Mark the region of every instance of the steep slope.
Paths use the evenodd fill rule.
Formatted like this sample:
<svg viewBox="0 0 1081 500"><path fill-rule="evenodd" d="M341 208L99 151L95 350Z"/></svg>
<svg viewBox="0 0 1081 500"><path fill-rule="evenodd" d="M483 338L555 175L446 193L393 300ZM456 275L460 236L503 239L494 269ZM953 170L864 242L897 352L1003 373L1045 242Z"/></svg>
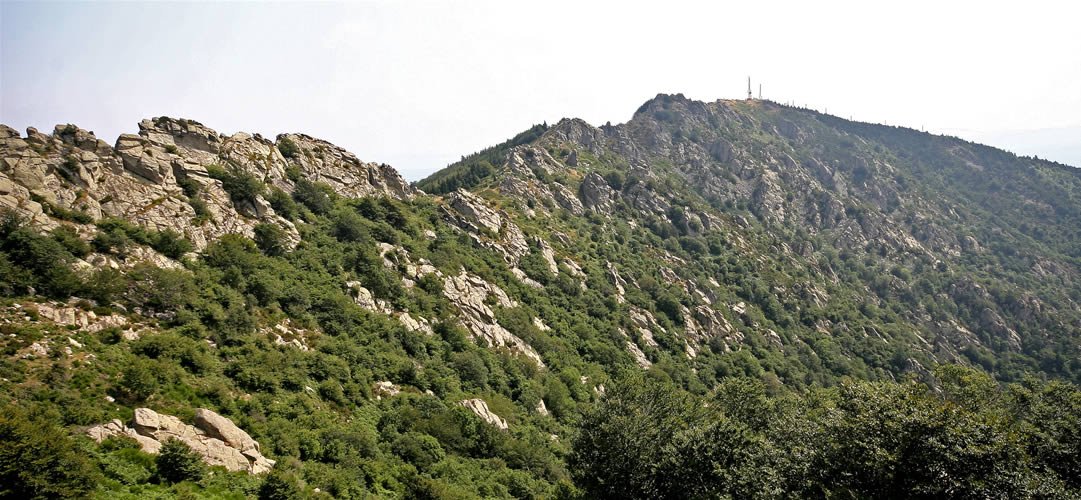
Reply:
<svg viewBox="0 0 1081 500"><path fill-rule="evenodd" d="M626 270L620 280L648 281L641 307L659 314L665 304L688 354L710 339L725 338L724 351L738 338L776 347L790 360L798 350L802 365L873 377L945 361L976 362L1010 380L1033 368L1076 380L1079 319L1078 254L1081 217L1081 174L1075 169L945 137L898 128L857 123L766 101L696 102L677 96L661 95L643 105L629 123L597 129L579 120L561 120L536 141L509 149L502 167L466 186L514 208L543 237L580 260L603 260ZM472 158L419 183L417 187L438 193ZM561 235L577 228L592 241L560 245Z"/></svg>
<svg viewBox="0 0 1081 500"><path fill-rule="evenodd" d="M21 471L1 482L30 488L39 483L104 498L159 496L330 495L341 498L663 496L880 496L904 479L909 492L1065 496L1076 491L1077 388L1060 382L1040 385L1030 375L1070 380L1079 378L1078 232L1080 176L1071 169L948 138L845 120L763 101L702 103L664 94L648 102L625 124L596 128L578 119L537 126L410 186L389 166L362 162L337 146L297 133L270 140L241 133L226 137L190 120L153 118L111 147L75 126L58 126L52 135L0 131L0 445L0 471ZM177 436L219 472L173 485L149 453L163 450ZM978 372L937 363L976 365L1005 381L1026 380L1003 390ZM19 449L34 457L44 448L51 459L16 469ZM850 443L853 433L876 439L884 425L897 440ZM916 462L905 459L909 442L921 446Z"/></svg>

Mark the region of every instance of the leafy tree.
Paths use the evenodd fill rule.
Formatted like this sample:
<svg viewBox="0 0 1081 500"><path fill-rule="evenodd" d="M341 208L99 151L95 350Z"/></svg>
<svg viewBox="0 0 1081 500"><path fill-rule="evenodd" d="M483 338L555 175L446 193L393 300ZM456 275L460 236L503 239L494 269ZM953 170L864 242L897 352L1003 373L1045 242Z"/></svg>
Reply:
<svg viewBox="0 0 1081 500"><path fill-rule="evenodd" d="M91 250L89 244L80 238L76 230L71 225L61 225L49 233L58 242L73 255L80 258L88 255Z"/></svg>
<svg viewBox="0 0 1081 500"><path fill-rule="evenodd" d="M168 439L162 446L156 461L158 477L169 483L176 483L184 481L198 481L204 477L206 467L201 457L186 444L178 439Z"/></svg>
<svg viewBox="0 0 1081 500"><path fill-rule="evenodd" d="M394 442L392 448L394 453L423 471L428 469L445 458L445 452L437 439L429 435L415 432L408 432L399 436Z"/></svg>
<svg viewBox="0 0 1081 500"><path fill-rule="evenodd" d="M5 256L6 260L13 269L0 279L6 283L5 287L24 294L31 288L45 295L56 298L64 298L77 293L82 287L82 280L70 267L73 257L65 246L53 238L42 236L26 225L25 221L13 212L4 210L0 215L0 250Z"/></svg>
<svg viewBox="0 0 1081 500"><path fill-rule="evenodd" d="M712 489L707 477L689 481L706 471L697 468L701 452L693 449L694 441L686 432L706 433L708 413L691 398L670 385L633 375L610 388L601 405L585 414L568 463L577 483L589 496L612 498L683 498L699 496Z"/></svg>
<svg viewBox="0 0 1081 500"><path fill-rule="evenodd" d="M182 235L174 230L170 229L166 229L163 231L157 232L152 241L151 246L156 250L166 256L174 259L178 259L194 249L194 245Z"/></svg>
<svg viewBox="0 0 1081 500"><path fill-rule="evenodd" d="M234 204L255 204L257 197L263 194L266 185L261 179L235 165L231 165L227 168L217 165L207 166L207 172L209 176L222 182L222 187L229 195Z"/></svg>
<svg viewBox="0 0 1081 500"><path fill-rule="evenodd" d="M296 143L287 137L282 137L277 144L277 148L285 158L295 158L300 152L300 150Z"/></svg>
<svg viewBox="0 0 1081 500"><path fill-rule="evenodd" d="M92 465L67 434L52 421L7 403L0 411L0 498L40 499L53 498L84 498L95 489L99 477Z"/></svg>
<svg viewBox="0 0 1081 500"><path fill-rule="evenodd" d="M333 206L332 191L324 186L304 179L300 179L296 183L292 196L298 202L302 204L314 213L318 215L323 215L329 212Z"/></svg>
<svg viewBox="0 0 1081 500"><path fill-rule="evenodd" d="M254 227L254 239L255 243L263 253L269 256L279 256L284 254L287 248L285 232L277 224L265 223L260 223Z"/></svg>
<svg viewBox="0 0 1081 500"><path fill-rule="evenodd" d="M129 364L122 373L119 385L120 389L126 397L134 401L144 401L156 392L159 384L158 376L148 362L137 359Z"/></svg>
<svg viewBox="0 0 1081 500"><path fill-rule="evenodd" d="M310 497L303 480L299 475L297 469L300 463L290 463L284 462L279 464L268 474L259 488L258 493L259 500L296 500Z"/></svg>

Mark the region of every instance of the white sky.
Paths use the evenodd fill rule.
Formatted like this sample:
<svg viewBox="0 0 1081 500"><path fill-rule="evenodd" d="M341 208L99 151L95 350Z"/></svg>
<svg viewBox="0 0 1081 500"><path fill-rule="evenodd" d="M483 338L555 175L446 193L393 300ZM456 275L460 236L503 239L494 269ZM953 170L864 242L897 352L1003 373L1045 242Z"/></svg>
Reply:
<svg viewBox="0 0 1081 500"><path fill-rule="evenodd" d="M136 132L139 119L163 115L193 118L220 132L302 132L329 140L356 153L363 160L390 163L413 181L468 153L499 142L535 123L576 115L594 124L626 122L641 103L662 91L704 100L744 97L748 74L770 99L807 105L843 117L950 133L1013 150L1081 166L1081 9L1070 2L834 2L652 2L476 1L328 3L18 3L0 2L0 122L21 130L30 125L49 132L56 123L75 123L112 142L119 133Z"/></svg>

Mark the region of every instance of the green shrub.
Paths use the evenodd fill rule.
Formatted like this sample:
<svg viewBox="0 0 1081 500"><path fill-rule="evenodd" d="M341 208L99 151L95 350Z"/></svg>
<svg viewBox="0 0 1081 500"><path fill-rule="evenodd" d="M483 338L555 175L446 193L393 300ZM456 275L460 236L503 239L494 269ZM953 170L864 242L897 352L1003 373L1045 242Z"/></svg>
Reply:
<svg viewBox="0 0 1081 500"><path fill-rule="evenodd" d="M300 214L300 208L294 200L289 195L279 188L272 187L267 197L267 200L277 215L289 220L296 220Z"/></svg>
<svg viewBox="0 0 1081 500"><path fill-rule="evenodd" d="M206 467L200 456L196 453L185 443L177 439L170 439L163 444L156 461L158 477L167 483L176 483L184 481L198 481L204 476Z"/></svg>
<svg viewBox="0 0 1081 500"><path fill-rule="evenodd" d="M292 140L287 137L283 137L278 141L277 148L285 158L295 158L300 153L300 149Z"/></svg>
<svg viewBox="0 0 1081 500"><path fill-rule="evenodd" d="M304 482L295 470L288 469L284 469L280 466L276 466L266 477L263 482L258 491L258 500L295 500L309 497L305 487Z"/></svg>
<svg viewBox="0 0 1081 500"><path fill-rule="evenodd" d="M255 204L257 199L265 190L265 183L257 177L236 166L223 167L219 165L212 165L207 167L207 172L209 176L222 182L222 186L234 204Z"/></svg>
<svg viewBox="0 0 1081 500"><path fill-rule="evenodd" d="M88 255L91 251L90 245L79 237L78 232L71 226L67 225L63 225L56 228L51 232L51 236L73 255L80 258Z"/></svg>
<svg viewBox="0 0 1081 500"><path fill-rule="evenodd" d="M12 212L4 212L0 217L0 255L5 256L3 266L9 270L0 277L0 282L14 293L26 293L31 288L42 294L55 298L66 298L81 291L83 287L82 279L70 268L73 257L66 247L55 239L41 235L29 227L25 226L25 222Z"/></svg>
<svg viewBox="0 0 1081 500"><path fill-rule="evenodd" d="M254 227L254 240L257 247L265 254L269 256L279 256L284 254L287 248L286 235L284 231L277 224L265 223L260 223Z"/></svg>
<svg viewBox="0 0 1081 500"><path fill-rule="evenodd" d="M305 179L302 179L296 182L293 194L294 199L305 206L314 213L318 215L324 215L328 213L333 206L333 191L327 186L312 182Z"/></svg>
<svg viewBox="0 0 1081 500"><path fill-rule="evenodd" d="M445 452L437 439L429 435L416 432L408 432L399 436L392 445L393 452L407 462L415 466L423 472L445 458Z"/></svg>
<svg viewBox="0 0 1081 500"><path fill-rule="evenodd" d="M152 239L151 246L156 250L166 256L174 259L178 259L194 249L194 245L186 238L175 230L169 229L155 233Z"/></svg>
<svg viewBox="0 0 1081 500"><path fill-rule="evenodd" d="M156 392L159 384L158 378L157 374L151 366L149 362L136 358L123 370L119 384L120 395L127 399L135 402L144 401Z"/></svg>
<svg viewBox="0 0 1081 500"><path fill-rule="evenodd" d="M99 476L83 453L77 449L72 439L52 421L30 413L14 405L9 404L0 409L0 498L38 499L59 498L84 498L95 489Z"/></svg>

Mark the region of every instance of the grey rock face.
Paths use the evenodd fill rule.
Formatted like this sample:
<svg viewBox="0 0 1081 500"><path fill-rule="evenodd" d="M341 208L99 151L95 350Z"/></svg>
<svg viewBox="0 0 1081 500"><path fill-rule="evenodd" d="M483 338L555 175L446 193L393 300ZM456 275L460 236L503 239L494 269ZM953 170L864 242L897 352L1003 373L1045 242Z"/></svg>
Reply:
<svg viewBox="0 0 1081 500"><path fill-rule="evenodd" d="M615 195L615 194L605 179L596 173L589 173L583 180L579 189L579 195L584 206L590 209L603 213L610 213Z"/></svg>
<svg viewBox="0 0 1081 500"><path fill-rule="evenodd" d="M467 408L473 412L479 417L488 423L502 430L508 430L509 426L505 419L504 419L490 410L486 402L482 399L477 398L460 401L459 404Z"/></svg>
<svg viewBox="0 0 1081 500"><path fill-rule="evenodd" d="M443 293L460 311L460 322L474 337L483 339L491 346L505 347L524 355L534 361L540 366L545 366L538 352L520 338L514 335L497 322L494 311L486 304L490 301L501 307L517 307L516 303L501 289L477 276L464 272L456 276L445 277Z"/></svg>
<svg viewBox="0 0 1081 500"><path fill-rule="evenodd" d="M128 436L136 440L144 452L158 454L163 444L170 439L177 439L185 443L209 465L220 465L231 471L245 471L251 474L267 473L276 462L266 458L260 453L260 445L230 420L206 409L197 409L195 417L195 426L187 425L174 416L159 413L147 408L137 408L134 413L134 418L130 427L118 420L89 428L86 433L96 441L100 442L112 436Z"/></svg>
<svg viewBox="0 0 1081 500"><path fill-rule="evenodd" d="M9 127L0 126L0 206L16 211L44 230L54 228L61 222L49 216L49 205L82 212L95 219L112 216L122 218L152 230L174 230L191 240L198 250L225 234L236 233L251 237L255 225L265 222L280 225L292 244L300 239L292 223L278 216L263 197L256 197L253 203L235 203L225 191L221 182L208 176L208 167L232 168L265 182L270 187L291 192L298 177L326 184L343 196L386 196L409 199L415 192L390 166L360 162L354 155L329 143L303 135L293 134L279 137L278 143L242 132L226 137L194 121L162 117L139 122L139 133L120 135L114 148L74 125L57 126L51 136L29 129L25 138ZM296 148L287 159L278 148L286 138L293 142ZM95 228L86 224L85 229L91 238ZM196 213L196 204L206 208L201 215Z"/></svg>

